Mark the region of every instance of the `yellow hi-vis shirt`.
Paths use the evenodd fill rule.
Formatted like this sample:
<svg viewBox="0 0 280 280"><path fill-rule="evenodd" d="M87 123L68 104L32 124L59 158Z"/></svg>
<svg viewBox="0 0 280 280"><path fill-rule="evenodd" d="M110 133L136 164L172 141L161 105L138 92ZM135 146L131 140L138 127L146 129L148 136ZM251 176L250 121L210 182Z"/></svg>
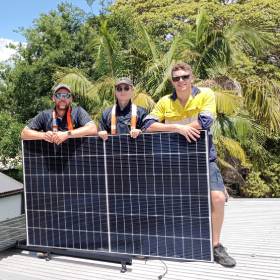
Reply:
<svg viewBox="0 0 280 280"><path fill-rule="evenodd" d="M148 115L160 122L182 124L188 124L203 117L206 119L212 120L210 125L205 126L206 122L202 121L201 125L203 129L208 129L212 123L216 115L216 111L215 94L210 88L194 87L193 86L192 93L184 107L178 99L175 92L173 94L162 97L157 103L152 112Z"/></svg>
<svg viewBox="0 0 280 280"><path fill-rule="evenodd" d="M216 151L212 138L212 134L210 128L216 116L216 110L215 95L213 91L209 88L193 87L192 92L187 102L184 107L179 101L175 91L173 94L162 97L155 106L153 110L146 118L147 119L165 123L170 124L188 124L194 121L198 120L202 128L208 131L209 154L209 158L210 162L216 160L217 156Z"/></svg>

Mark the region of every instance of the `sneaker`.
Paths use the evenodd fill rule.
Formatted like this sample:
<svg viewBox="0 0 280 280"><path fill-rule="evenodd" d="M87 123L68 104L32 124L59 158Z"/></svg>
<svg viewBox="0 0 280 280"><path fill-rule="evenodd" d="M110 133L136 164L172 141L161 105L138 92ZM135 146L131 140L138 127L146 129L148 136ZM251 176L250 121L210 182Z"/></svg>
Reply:
<svg viewBox="0 0 280 280"><path fill-rule="evenodd" d="M47 258L48 257L48 253L41 252L37 252L36 256L37 254L37 258Z"/></svg>
<svg viewBox="0 0 280 280"><path fill-rule="evenodd" d="M229 267L234 267L236 264L236 260L231 257L230 257L226 251L226 248L221 244L220 244L215 247L214 248L214 261L222 265L222 266Z"/></svg>

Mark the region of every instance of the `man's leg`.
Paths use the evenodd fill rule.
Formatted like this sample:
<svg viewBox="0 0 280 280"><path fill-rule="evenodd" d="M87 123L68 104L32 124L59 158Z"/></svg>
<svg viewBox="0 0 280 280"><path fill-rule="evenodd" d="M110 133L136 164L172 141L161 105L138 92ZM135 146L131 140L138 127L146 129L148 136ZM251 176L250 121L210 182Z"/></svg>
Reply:
<svg viewBox="0 0 280 280"><path fill-rule="evenodd" d="M222 228L224 217L224 211L225 195L223 192L219 191L211 191L211 195L212 213L212 231L213 247L219 245L220 241L221 230Z"/></svg>
<svg viewBox="0 0 280 280"><path fill-rule="evenodd" d="M210 181L211 197L212 219L212 235L214 251L214 260L218 263L224 266L228 267L232 267L236 265L235 260L229 256L226 250L220 242L221 231L224 219L224 206L226 198L225 193L225 189L222 177L220 171L215 162L210 162L209 168L210 172Z"/></svg>

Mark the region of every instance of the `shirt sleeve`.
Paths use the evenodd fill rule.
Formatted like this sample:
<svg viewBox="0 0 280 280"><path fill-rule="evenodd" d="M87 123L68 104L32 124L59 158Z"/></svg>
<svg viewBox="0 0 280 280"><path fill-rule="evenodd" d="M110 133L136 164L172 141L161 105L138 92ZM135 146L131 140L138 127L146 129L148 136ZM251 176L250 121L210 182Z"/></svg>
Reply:
<svg viewBox="0 0 280 280"><path fill-rule="evenodd" d="M145 131L152 123L156 122L156 120L150 119L148 117L148 113L145 109L141 107L140 109L139 107L137 113L138 117L137 124L137 128L143 130L141 131Z"/></svg>
<svg viewBox="0 0 280 280"><path fill-rule="evenodd" d="M47 116L43 113L45 112L40 112L39 114L32 119L31 120L27 125L27 127L33 130L40 131L45 131L46 124L48 120Z"/></svg>
<svg viewBox="0 0 280 280"><path fill-rule="evenodd" d="M78 107L78 126L81 127L82 127L88 124L89 123L94 123L89 115L82 107Z"/></svg>
<svg viewBox="0 0 280 280"><path fill-rule="evenodd" d="M144 119L147 120L154 120L154 122L163 122L165 119L165 114L166 108L165 103L166 105L164 98L161 98L156 104L154 108L150 114ZM150 124L149 127L151 124L150 122Z"/></svg>
<svg viewBox="0 0 280 280"><path fill-rule="evenodd" d="M208 90L203 94L202 106L201 104L200 112L198 116L198 121L199 121L202 128L203 129L209 129L210 127L213 123L216 116L216 107L215 96L214 92L210 89L206 89Z"/></svg>
<svg viewBox="0 0 280 280"><path fill-rule="evenodd" d="M99 123L99 128L98 126L99 131L105 130L106 131L109 133L111 132L111 128L109 124L110 124L111 119L110 114L111 110L107 110L102 113L101 119Z"/></svg>

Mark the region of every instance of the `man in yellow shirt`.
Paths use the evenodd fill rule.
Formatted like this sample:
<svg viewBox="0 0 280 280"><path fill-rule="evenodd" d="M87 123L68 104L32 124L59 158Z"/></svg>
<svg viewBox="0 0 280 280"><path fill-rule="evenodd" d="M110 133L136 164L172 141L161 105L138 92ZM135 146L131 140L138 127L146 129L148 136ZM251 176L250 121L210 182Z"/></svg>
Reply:
<svg viewBox="0 0 280 280"><path fill-rule="evenodd" d="M212 232L214 251L214 260L221 265L228 267L233 267L236 263L234 259L230 257L223 246L220 242L220 237L224 216L224 205L226 197L226 192L220 171L215 162L216 158L216 153L211 134L210 129L216 114L215 94L210 88L197 88L192 85L193 78L192 69L188 64L182 63L175 64L171 71L171 81L175 91L170 95L165 96L160 99L151 113L145 118L156 121L146 130L152 132L160 131L165 132L176 132L186 137L188 142L195 141L200 137L200 129L208 130L209 138L209 160L210 182L212 213Z"/></svg>

